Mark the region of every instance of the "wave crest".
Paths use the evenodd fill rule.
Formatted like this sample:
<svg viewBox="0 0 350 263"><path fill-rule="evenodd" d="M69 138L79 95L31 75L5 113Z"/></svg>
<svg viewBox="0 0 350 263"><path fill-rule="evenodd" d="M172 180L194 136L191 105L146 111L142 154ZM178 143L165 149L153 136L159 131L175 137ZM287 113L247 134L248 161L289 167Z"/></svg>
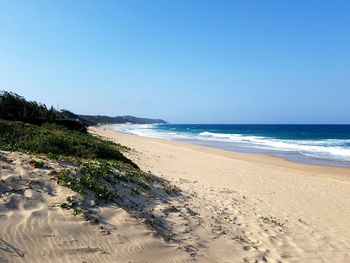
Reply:
<svg viewBox="0 0 350 263"><path fill-rule="evenodd" d="M204 131L202 132L194 132L190 130L182 131L175 131L175 129L165 129L167 128L158 129L160 126L152 124L147 124L143 125L115 125L114 129L119 131L126 132L141 136L165 139L169 140L173 139L178 140L226 143L235 146L257 149L278 151L285 152L296 152L308 156L312 156L316 158L337 160L350 161L350 146L350 139L336 139L314 140L290 140L259 136L240 134L230 134L215 132Z"/></svg>

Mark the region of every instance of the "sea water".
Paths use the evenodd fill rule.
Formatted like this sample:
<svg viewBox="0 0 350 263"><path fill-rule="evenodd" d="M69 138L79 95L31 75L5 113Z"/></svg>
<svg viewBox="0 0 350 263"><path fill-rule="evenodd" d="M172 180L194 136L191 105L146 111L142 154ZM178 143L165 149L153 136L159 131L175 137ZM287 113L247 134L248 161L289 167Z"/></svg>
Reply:
<svg viewBox="0 0 350 263"><path fill-rule="evenodd" d="M227 150L250 153L261 153L274 155L294 161L306 163L337 166L350 167L350 125L246 125L218 124L213 125L207 124L170 124L140 125L122 124L113 126L115 130L134 134L149 137L180 141L219 148Z"/></svg>

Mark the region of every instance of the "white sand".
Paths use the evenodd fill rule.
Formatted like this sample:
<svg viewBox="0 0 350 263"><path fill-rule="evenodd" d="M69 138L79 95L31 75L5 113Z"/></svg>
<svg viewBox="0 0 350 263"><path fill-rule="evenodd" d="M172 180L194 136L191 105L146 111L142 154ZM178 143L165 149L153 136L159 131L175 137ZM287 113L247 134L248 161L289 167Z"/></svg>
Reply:
<svg viewBox="0 0 350 263"><path fill-rule="evenodd" d="M49 168L41 169L34 169L27 163L31 158L25 154L1 152L13 163L7 163L0 161L0 194L0 262L31 262L36 263L61 262L66 263L75 262L79 263L86 262L174 262L185 261L191 257L185 252L179 249L177 245L167 243L152 230L140 221L115 205L109 205L98 207L96 211L101 219L101 223L94 224L85 220L83 216L74 216L71 210L65 210L60 207L61 203L66 201L67 196L80 197L68 188L58 185L49 174L53 169L59 170L63 167L55 162L44 160Z"/></svg>
<svg viewBox="0 0 350 263"><path fill-rule="evenodd" d="M201 222L193 222L188 230L191 236L191 242L199 250L196 257L199 261L220 262L253 262L257 261L279 262L350 262L350 169L306 165L289 162L282 159L261 155L233 153L204 147L141 137L114 132L105 127L101 127L92 131L135 149L128 156L143 168L173 181L187 194L191 196L191 202L187 205L196 213Z"/></svg>
<svg viewBox="0 0 350 263"><path fill-rule="evenodd" d="M350 169L302 165L269 156L233 153L199 146L141 137L114 132L105 127L90 130L134 149L126 154L144 170L161 177L153 183L182 189L168 194L159 188L144 194L123 194L121 203L92 206L89 213L98 215L102 220L98 225L85 220L83 216L74 216L71 210L64 210L58 206L69 196L79 199L79 195L57 184L50 171L63 169L65 164L44 160L47 167L43 169L32 168L28 163L31 157L24 154L2 152L12 163L0 162L0 262L191 262L350 262ZM118 184L120 194L125 185Z"/></svg>

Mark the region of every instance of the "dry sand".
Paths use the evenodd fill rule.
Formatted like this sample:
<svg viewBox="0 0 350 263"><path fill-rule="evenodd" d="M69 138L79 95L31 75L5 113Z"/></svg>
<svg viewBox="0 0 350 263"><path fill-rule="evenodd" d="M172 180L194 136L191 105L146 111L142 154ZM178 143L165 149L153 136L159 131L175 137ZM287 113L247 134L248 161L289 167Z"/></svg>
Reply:
<svg viewBox="0 0 350 263"><path fill-rule="evenodd" d="M145 224L143 220L131 215L115 204L102 205L93 207L89 210L90 214L97 214L101 222L97 224L85 220L82 215L73 215L71 210L62 209L60 205L71 195L76 201L80 198L78 194L65 187L58 185L55 176L51 175L51 171L58 171L69 166L42 158L46 167L42 169L33 168L28 164L32 157L21 153L12 153L0 151L1 155L12 161L11 163L0 161L0 262L31 262L36 263L61 262L66 263L75 262L79 263L102 262L141 262L185 262L192 257L180 248L177 244L166 242L151 228Z"/></svg>
<svg viewBox="0 0 350 263"><path fill-rule="evenodd" d="M18 153L1 152L11 163L0 161L0 262L195 262L350 262L350 169L325 167L297 164L269 156L235 153L204 147L113 132L107 126L90 129L95 133L132 148L126 155L137 163L143 170L152 172L155 176L154 185L147 193L132 194L123 190L131 186L124 184L116 184L116 190L123 195L121 200L115 203L92 205L86 207L91 215L96 215L101 219L99 225L85 220L83 216L74 216L71 210L64 210L58 206L70 195L79 201L82 197L68 189L57 184L51 170L67 169L69 165L44 159L45 169L32 168L27 162L34 157Z"/></svg>
<svg viewBox="0 0 350 263"><path fill-rule="evenodd" d="M145 170L149 170L156 175L165 177L181 188L184 194L192 198L182 204L194 212L195 218L185 222L175 218L178 229L173 229L174 233L179 235L178 240L182 239L181 225L185 224L187 235L187 242L192 244L197 250L195 257L199 262L265 262L350 262L350 169L297 164L281 159L264 155L243 154L228 152L211 148L117 133L104 126L91 131L135 149L127 155Z"/></svg>

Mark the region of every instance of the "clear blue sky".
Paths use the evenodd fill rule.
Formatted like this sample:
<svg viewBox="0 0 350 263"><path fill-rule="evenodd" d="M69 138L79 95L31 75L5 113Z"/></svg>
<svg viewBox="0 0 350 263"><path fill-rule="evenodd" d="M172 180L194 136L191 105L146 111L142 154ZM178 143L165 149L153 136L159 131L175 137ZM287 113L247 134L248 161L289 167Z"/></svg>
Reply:
<svg viewBox="0 0 350 263"><path fill-rule="evenodd" d="M84 114L131 115L163 118L174 123L350 123L350 1L297 0L293 1L276 0L208 1L199 0L153 1L149 0L101 1L32 1L0 0L0 89L12 90L32 100L36 100Z"/></svg>

